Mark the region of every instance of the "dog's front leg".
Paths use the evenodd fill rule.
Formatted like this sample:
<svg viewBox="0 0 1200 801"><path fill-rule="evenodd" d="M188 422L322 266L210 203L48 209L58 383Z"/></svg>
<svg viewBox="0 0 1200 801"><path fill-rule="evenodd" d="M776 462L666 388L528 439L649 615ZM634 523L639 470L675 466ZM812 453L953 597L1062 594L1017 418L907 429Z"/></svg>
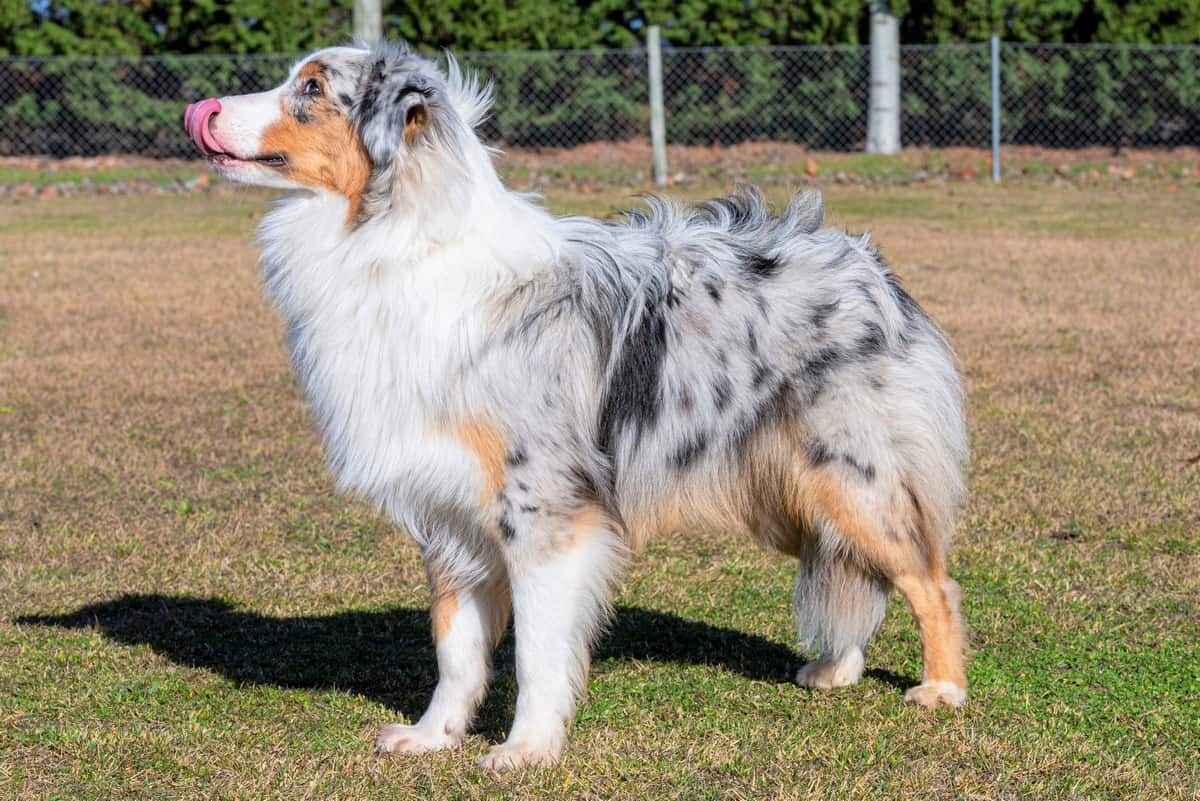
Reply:
<svg viewBox="0 0 1200 801"><path fill-rule="evenodd" d="M582 530L561 546L547 549L515 545L510 564L516 646L516 670L519 688L514 722L507 741L493 747L480 763L486 770L499 771L523 767L553 765L559 760L577 703L586 688L592 641L609 615L612 585L620 567L625 546L607 526L595 525Z"/></svg>
<svg viewBox="0 0 1200 801"><path fill-rule="evenodd" d="M431 589L431 614L439 674L438 682L429 706L415 725L392 724L383 726L377 738L376 750L383 753L418 753L454 747L462 742L467 728L486 691L491 665L492 653L507 624L510 606L506 582L503 576L492 577L468 586L459 586L432 565L427 565Z"/></svg>

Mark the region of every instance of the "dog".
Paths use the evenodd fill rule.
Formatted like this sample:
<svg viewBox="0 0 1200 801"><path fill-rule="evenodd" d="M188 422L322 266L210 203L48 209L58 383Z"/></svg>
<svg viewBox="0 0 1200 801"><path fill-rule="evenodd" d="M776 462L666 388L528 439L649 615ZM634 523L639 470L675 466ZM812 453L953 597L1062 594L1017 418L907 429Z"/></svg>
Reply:
<svg viewBox="0 0 1200 801"><path fill-rule="evenodd" d="M292 363L313 410L339 490L367 497L417 541L427 570L439 679L427 710L414 725L383 725L375 744L380 753L416 753L459 746L487 687L492 651L512 620L519 691L510 735L482 758L492 771L557 763L588 675L590 648L609 618L614 587L628 556L655 533L682 531L741 533L798 560L794 610L802 645L820 654L794 677L804 687L827 689L856 683L893 586L905 597L916 619L923 655L923 680L904 699L926 707L959 706L966 696L958 586L947 573L947 552L963 494L967 449L961 380L948 341L866 239L823 227L821 198L800 193L777 215L753 188L689 207L655 199L616 222L550 215L531 198L505 188L476 129L489 111L492 91L448 56L445 68L397 43L322 49L301 60L278 89L201 101L185 111L186 132L220 175L235 182L299 190L276 203L258 229L266 292L285 320Z"/></svg>

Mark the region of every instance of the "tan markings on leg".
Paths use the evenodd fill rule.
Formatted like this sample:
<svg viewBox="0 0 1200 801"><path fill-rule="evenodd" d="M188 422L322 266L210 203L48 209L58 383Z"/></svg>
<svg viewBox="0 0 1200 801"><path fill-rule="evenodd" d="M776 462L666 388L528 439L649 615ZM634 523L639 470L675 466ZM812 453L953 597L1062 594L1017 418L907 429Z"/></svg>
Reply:
<svg viewBox="0 0 1200 801"><path fill-rule="evenodd" d="M454 617L458 610L457 594L451 590L432 598L431 607L432 629L435 643L440 642L450 631Z"/></svg>
<svg viewBox="0 0 1200 801"><path fill-rule="evenodd" d="M279 169L282 174L295 182L332 191L345 196L349 201L348 223L354 220L359 213L371 170L370 160L349 119L327 96L329 90L322 73L321 65L315 62L306 65L300 72L300 79L316 78L321 84L324 95L306 99L303 122L294 116L291 97L281 99L283 115L280 121L268 127L262 134L259 155L283 155L287 164Z"/></svg>
<svg viewBox="0 0 1200 801"><path fill-rule="evenodd" d="M915 560L908 544L888 535L879 521L873 518L847 489L844 480L827 470L809 470L798 479L793 512L812 525L823 519L852 545L856 552L889 577L913 570Z"/></svg>
<svg viewBox="0 0 1200 801"><path fill-rule="evenodd" d="M948 575L943 547L923 504L909 480L905 479L901 482L906 504L902 504L909 516L906 527L915 545L924 553L924 571L897 578L895 583L908 602L917 621L922 644L925 682L948 682L965 689L966 682L963 660L964 640L960 611L960 592L957 584Z"/></svg>
<svg viewBox="0 0 1200 801"><path fill-rule="evenodd" d="M963 635L958 613L957 585L948 577L941 549L925 547L933 534L919 530L926 524L923 517L906 521L908 529L916 532L913 537L889 535L881 521L875 520L854 497L843 481L828 471L810 471L798 481L797 513L803 513L813 520L823 519L835 529L867 563L879 570L893 582L906 599L916 620L922 645L925 682L948 682L965 689L965 673L963 667ZM916 516L919 509L909 507L909 514Z"/></svg>
<svg viewBox="0 0 1200 801"><path fill-rule="evenodd" d="M433 638L435 643L439 642L449 633L454 617L458 610L458 598L446 576L432 567L427 566L431 597L431 615Z"/></svg>
<svg viewBox="0 0 1200 801"><path fill-rule="evenodd" d="M942 572L940 575L910 576L897 577L895 584L907 601L916 619L922 647L923 665L923 682L949 682L961 688L967 687L963 662L963 639L961 622L959 618L957 585Z"/></svg>
<svg viewBox="0 0 1200 801"><path fill-rule="evenodd" d="M491 504L504 484L505 476L505 461L507 446L504 438L496 428L485 422L470 421L459 423L453 427L453 432L466 448L474 454L480 465L483 477L480 495L480 505Z"/></svg>
<svg viewBox="0 0 1200 801"><path fill-rule="evenodd" d="M490 647L495 648L503 636L507 627L512 611L512 598L510 584L505 580L496 583L488 597L488 608L491 614L490 626L491 638Z"/></svg>
<svg viewBox="0 0 1200 801"><path fill-rule="evenodd" d="M570 550L576 548L601 530L616 531L612 518L603 508L596 504L589 503L583 506L568 519L566 536L562 539L559 547L563 550Z"/></svg>
<svg viewBox="0 0 1200 801"><path fill-rule="evenodd" d="M568 519L568 535L564 542L565 549L573 549L592 536L600 529L607 525L607 515L597 506L588 503Z"/></svg>
<svg viewBox="0 0 1200 801"><path fill-rule="evenodd" d="M910 481L906 478L901 480L901 485L904 491L906 502L906 510L910 515L909 519L911 524L906 530L922 544L928 568L931 573L935 572L944 562L942 545L922 504Z"/></svg>

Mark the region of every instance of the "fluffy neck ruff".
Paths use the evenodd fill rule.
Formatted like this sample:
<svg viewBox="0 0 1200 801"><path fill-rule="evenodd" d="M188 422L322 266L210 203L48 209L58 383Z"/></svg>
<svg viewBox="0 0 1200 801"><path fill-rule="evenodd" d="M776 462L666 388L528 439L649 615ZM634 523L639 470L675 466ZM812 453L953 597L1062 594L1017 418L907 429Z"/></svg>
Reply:
<svg viewBox="0 0 1200 801"><path fill-rule="evenodd" d="M331 192L300 193L280 200L259 227L266 291L286 322L292 362L324 435L330 468L339 478L339 488L392 504L392 490L413 467L396 459L397 448L379 448L380 443L419 442L445 418L468 413L453 386L464 364L469 364L495 334L497 300L553 265L559 252L560 226L542 209L501 185L484 146L478 140L455 156L431 148L396 170L387 209L358 226L345 226L347 199Z"/></svg>

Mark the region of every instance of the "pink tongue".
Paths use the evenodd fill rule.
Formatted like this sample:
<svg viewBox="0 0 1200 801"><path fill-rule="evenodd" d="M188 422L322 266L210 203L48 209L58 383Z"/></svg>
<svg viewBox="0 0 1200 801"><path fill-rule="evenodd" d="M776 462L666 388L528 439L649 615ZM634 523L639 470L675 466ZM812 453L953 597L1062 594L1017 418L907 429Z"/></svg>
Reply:
<svg viewBox="0 0 1200 801"><path fill-rule="evenodd" d="M210 117L221 111L221 104L216 98L210 98L187 106L184 117L184 126L188 135L204 155L209 156L224 152L213 136L209 128Z"/></svg>

